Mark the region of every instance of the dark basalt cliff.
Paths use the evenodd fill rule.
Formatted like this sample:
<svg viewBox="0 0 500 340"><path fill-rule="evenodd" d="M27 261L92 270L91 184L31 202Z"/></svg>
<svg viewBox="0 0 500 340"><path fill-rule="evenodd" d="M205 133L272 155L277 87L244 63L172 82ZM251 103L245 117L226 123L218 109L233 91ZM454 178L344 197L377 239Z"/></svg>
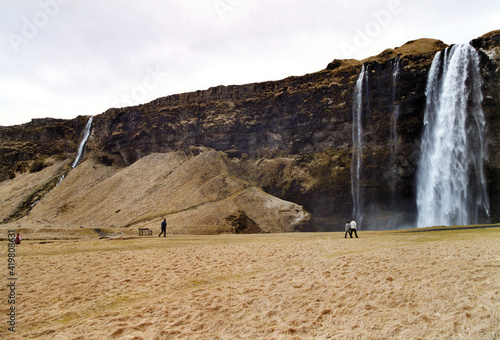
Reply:
<svg viewBox="0 0 500 340"><path fill-rule="evenodd" d="M365 228L389 228L413 224L416 217L416 169L418 165L425 104L425 89L429 68L435 53L448 46L438 40L420 39L364 60L335 60L324 70L312 74L275 81L237 86L218 86L207 90L168 96L140 106L111 109L95 117L91 137L87 146L87 156L95 157L108 166L128 166L148 154L182 150L188 154L197 154L199 146L225 152L233 174L277 197L302 205L313 216L316 230L336 230L352 215L351 172L353 137L353 95L356 80L364 63L369 69L368 97L363 124L363 176L360 183L364 190ZM24 164L34 166L50 156L63 158L75 151L86 122L86 116L67 121L51 120L36 121L21 126L0 128L1 157L0 180L26 170ZM500 214L495 207L500 206L500 124L500 74L499 67L500 31L494 31L470 43L482 53L483 105L489 128L489 158L486 168L492 220L500 221ZM397 82L393 80L396 60L399 67ZM396 105L399 113L394 123L394 113Z"/></svg>
<svg viewBox="0 0 500 340"><path fill-rule="evenodd" d="M10 178L14 178L16 173L33 172L39 171L50 164L56 159L63 160L74 156L80 142L82 133L88 118L81 116L71 120L44 118L46 119L34 119L29 123L21 125L5 127L0 127L0 182Z"/></svg>

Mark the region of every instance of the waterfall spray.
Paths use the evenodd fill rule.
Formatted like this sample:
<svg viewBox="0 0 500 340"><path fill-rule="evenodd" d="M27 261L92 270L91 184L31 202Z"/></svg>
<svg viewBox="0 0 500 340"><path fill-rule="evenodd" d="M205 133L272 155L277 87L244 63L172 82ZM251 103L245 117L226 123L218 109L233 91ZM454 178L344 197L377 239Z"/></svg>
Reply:
<svg viewBox="0 0 500 340"><path fill-rule="evenodd" d="M88 121L85 128L84 133L84 135L80 144L79 147L76 159L75 160L72 165L72 168L75 168L81 161L83 157L85 146L90 135L92 125L93 117L94 116L91 116Z"/></svg>
<svg viewBox="0 0 500 340"><path fill-rule="evenodd" d="M362 219L361 213L362 199L362 194L360 185L362 158L362 122L364 103L363 104L364 93L368 88L368 67L363 64L359 75L355 85L354 97L352 110L353 116L353 134L352 132L353 140L353 146L351 172L351 191L353 199L353 216L357 219L360 224Z"/></svg>
<svg viewBox="0 0 500 340"><path fill-rule="evenodd" d="M486 123L482 108L482 80L480 74L478 52L468 44L455 45L437 53L433 60L428 77L426 91L426 107L424 117L424 129L421 147L421 157L417 177L418 226L469 224L487 220L489 216L489 206L484 168L484 162L487 156Z"/></svg>

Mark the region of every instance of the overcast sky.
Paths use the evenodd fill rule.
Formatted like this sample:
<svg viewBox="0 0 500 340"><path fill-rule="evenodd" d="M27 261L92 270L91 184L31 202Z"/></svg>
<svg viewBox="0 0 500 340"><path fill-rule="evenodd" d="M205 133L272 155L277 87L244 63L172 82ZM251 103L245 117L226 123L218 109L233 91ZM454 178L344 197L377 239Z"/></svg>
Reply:
<svg viewBox="0 0 500 340"><path fill-rule="evenodd" d="M272 80L319 71L334 59L363 59L417 38L437 38L449 44L465 42L500 27L500 0L360 0L163 0L0 0L0 125L13 125L44 117L71 118L81 115L96 115L110 108L134 105L172 94L206 89L212 86L239 84Z"/></svg>

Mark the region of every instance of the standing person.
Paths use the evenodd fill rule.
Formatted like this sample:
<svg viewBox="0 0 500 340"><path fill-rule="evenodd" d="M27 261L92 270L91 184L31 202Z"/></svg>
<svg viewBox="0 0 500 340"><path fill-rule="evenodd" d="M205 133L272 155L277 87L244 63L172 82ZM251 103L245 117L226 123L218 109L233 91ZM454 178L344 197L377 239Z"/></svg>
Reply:
<svg viewBox="0 0 500 340"><path fill-rule="evenodd" d="M20 244L22 239L19 233L18 232L14 240L15 244Z"/></svg>
<svg viewBox="0 0 500 340"><path fill-rule="evenodd" d="M352 238L352 235L353 231L355 235L357 239L358 238L357 231L357 225L355 219L353 219L350 224L351 236Z"/></svg>
<svg viewBox="0 0 500 340"><path fill-rule="evenodd" d="M352 233L350 227L351 226L350 221L347 221L345 225L345 237L346 239L348 232L350 236L352 239Z"/></svg>
<svg viewBox="0 0 500 340"><path fill-rule="evenodd" d="M163 221L161 224L161 234L160 232L159 237L160 237L163 233L165 238L166 236L166 229L167 223L165 217Z"/></svg>

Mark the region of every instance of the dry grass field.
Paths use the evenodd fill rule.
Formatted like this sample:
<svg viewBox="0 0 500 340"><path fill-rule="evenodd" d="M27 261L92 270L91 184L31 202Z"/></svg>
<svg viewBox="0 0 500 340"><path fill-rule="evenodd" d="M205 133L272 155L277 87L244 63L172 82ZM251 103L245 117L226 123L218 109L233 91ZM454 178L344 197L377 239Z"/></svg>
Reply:
<svg viewBox="0 0 500 340"><path fill-rule="evenodd" d="M59 240L51 241L29 240L16 247L16 333L8 332L7 267L3 266L0 310L2 317L0 339L311 339L498 339L500 335L500 232L498 228L415 232L360 232L360 239L344 239L343 233L304 233L282 234L147 237L123 239L103 239ZM7 258L7 242L0 243L4 265Z"/></svg>

